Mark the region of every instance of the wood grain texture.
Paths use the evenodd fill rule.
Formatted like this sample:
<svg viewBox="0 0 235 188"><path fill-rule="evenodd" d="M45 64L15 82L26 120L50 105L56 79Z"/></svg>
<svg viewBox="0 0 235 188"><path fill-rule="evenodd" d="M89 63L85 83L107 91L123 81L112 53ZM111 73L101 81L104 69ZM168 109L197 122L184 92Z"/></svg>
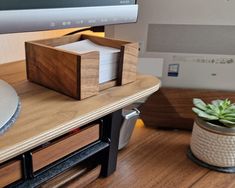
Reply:
<svg viewBox="0 0 235 188"><path fill-rule="evenodd" d="M100 45L113 47L121 50L120 55L121 56L118 68L118 84L121 85L135 81L136 77L138 54L138 44L129 42L88 35L82 35L78 34L78 35L65 36L60 38L41 40L30 42L26 42L26 58L28 79L33 82L37 83L74 98L80 100L99 94L99 52L91 52L84 54L75 53L55 48L57 46L81 40L88 39ZM112 87L113 82L111 80L110 84L104 85Z"/></svg>
<svg viewBox="0 0 235 188"><path fill-rule="evenodd" d="M113 175L104 179L98 179L86 188L111 188L115 187L128 188L176 188L188 188L210 171L197 165L187 158L186 153L189 146L191 134L186 131L167 131L146 127L136 127L132 137L128 146L119 152L117 170ZM226 177L227 173L222 175Z"/></svg>
<svg viewBox="0 0 235 188"><path fill-rule="evenodd" d="M90 52L92 53L83 54L81 55L78 68L79 70L79 80L77 84L78 86L78 94L80 99L84 99L98 94L99 92L99 52Z"/></svg>
<svg viewBox="0 0 235 188"><path fill-rule="evenodd" d="M78 86L77 82L78 78L78 65L79 55L78 55L49 47L32 42L28 42L26 45L26 54L27 70L27 74L28 80L34 82L52 89L63 93L69 96L76 98L78 97Z"/></svg>
<svg viewBox="0 0 235 188"><path fill-rule="evenodd" d="M77 179L74 179L63 186L65 188L86 188L87 186L98 178L100 174L101 169L101 165L100 165L95 168L82 175L82 176Z"/></svg>
<svg viewBox="0 0 235 188"><path fill-rule="evenodd" d="M13 127L0 137L0 163L12 158L44 143L60 136L76 128L87 124L95 120L120 109L142 98L152 94L159 89L160 82L157 78L150 76L139 75L136 81L131 84L123 85L125 86L111 88L101 92L99 95L80 101L78 101L58 93L25 80L24 61L7 66L0 66L0 70L4 73L0 78L8 82L13 85L20 97L22 108L19 117ZM18 67L22 72L15 75L13 70L18 71L15 67ZM19 74L21 78L17 78Z"/></svg>
<svg viewBox="0 0 235 188"><path fill-rule="evenodd" d="M112 80L114 81L110 81L102 84L99 84L99 91L103 91L104 90L112 87L117 86L117 80Z"/></svg>
<svg viewBox="0 0 235 188"><path fill-rule="evenodd" d="M118 80L119 85L122 85L130 83L136 80L137 70L138 55L139 51L139 47L138 43L130 43L132 44L127 44L121 47L121 59L119 68L118 73L119 73Z"/></svg>
<svg viewBox="0 0 235 188"><path fill-rule="evenodd" d="M138 43L130 42L119 40L112 39L99 37L95 37L87 35L82 35L82 38L91 40L91 41L100 45L107 46L120 49L121 51L120 60L118 68L118 76L117 83L118 85L122 85L130 83L136 80L137 68L138 57L139 49L139 45Z"/></svg>
<svg viewBox="0 0 235 188"><path fill-rule="evenodd" d="M79 54L55 48L57 45L61 45L76 41L80 39L81 35L76 35L74 36L65 36L65 37L42 40L30 42L26 42L26 53L27 71L28 79L33 82L37 83L74 98L80 100L90 97L94 95L98 94L99 88L99 52L92 52L84 54Z"/></svg>
<svg viewBox="0 0 235 188"><path fill-rule="evenodd" d="M23 178L22 171L21 161L17 160L10 162L4 165L0 166L0 187L5 187L5 186L10 184Z"/></svg>
<svg viewBox="0 0 235 188"><path fill-rule="evenodd" d="M26 71L25 66L22 66L22 65L19 60L19 62L12 63L2 64L0 70L0 79L8 80L11 84L14 84L25 80L26 76Z"/></svg>
<svg viewBox="0 0 235 188"><path fill-rule="evenodd" d="M207 103L213 100L218 99L224 99L228 98L235 102L235 92L231 91L202 90L196 89L188 89L166 88L161 88L158 92L151 96L143 106L141 109L141 116L147 125L150 126L165 128L172 128L187 129L191 131L195 117L195 115L192 111L193 104L192 102L193 98L200 98L207 102Z"/></svg>
<svg viewBox="0 0 235 188"><path fill-rule="evenodd" d="M113 175L104 179L98 179L87 187L88 188L131 188L208 188L233 188L235 184L235 174L229 174L216 172L200 167L187 158L186 153L190 143L191 133L187 131L178 131L160 130L155 128L151 128L147 126L140 126L135 128L133 135L128 146L119 152L117 170Z"/></svg>
<svg viewBox="0 0 235 188"><path fill-rule="evenodd" d="M32 152L33 170L34 172L58 160L94 142L98 140L99 138L99 125L93 125L93 126L86 129L74 135L63 138L62 139L57 141L49 146Z"/></svg>
<svg viewBox="0 0 235 188"><path fill-rule="evenodd" d="M109 38L105 38L96 36L86 35L83 34L81 37L83 39L88 39L93 42L100 45L104 46L108 46L109 47L121 49L121 47L131 43L131 42L119 40L117 40Z"/></svg>
<svg viewBox="0 0 235 188"><path fill-rule="evenodd" d="M34 41L35 43L42 44L46 46L54 47L67 44L70 43L76 42L77 41L81 39L81 34L76 34L78 35L70 35L62 37L52 38L40 40Z"/></svg>
<svg viewBox="0 0 235 188"><path fill-rule="evenodd" d="M234 188L235 186L235 174L227 174L215 172L210 171L212 172L209 172L199 180L192 185L192 188L200 188L204 187L211 188L218 188L216 187L223 188Z"/></svg>
<svg viewBox="0 0 235 188"><path fill-rule="evenodd" d="M139 50L139 44L137 43L124 41L112 39L97 37L92 37L88 35L82 35L83 40L84 39L88 39L97 44L114 48L117 48L121 50L120 60L118 70L118 76L117 83L118 85L122 85L130 83L134 81L135 81L136 77L137 67L138 58Z"/></svg>
<svg viewBox="0 0 235 188"><path fill-rule="evenodd" d="M110 47L117 48L121 50L120 55L120 59L118 69L118 74L117 85L122 85L130 83L136 80L137 70L137 66L139 50L139 44L137 43L118 40L107 38L98 37L96 36L82 35L81 38L84 39L88 39L97 44Z"/></svg>

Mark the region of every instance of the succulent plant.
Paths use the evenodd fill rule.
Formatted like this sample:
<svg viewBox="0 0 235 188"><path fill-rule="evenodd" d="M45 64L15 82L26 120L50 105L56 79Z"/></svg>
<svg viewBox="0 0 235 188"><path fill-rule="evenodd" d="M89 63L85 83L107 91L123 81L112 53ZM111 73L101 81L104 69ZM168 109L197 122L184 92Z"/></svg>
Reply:
<svg viewBox="0 0 235 188"><path fill-rule="evenodd" d="M193 98L193 103L195 107L192 108L193 112L195 112L198 116L199 117L206 121L213 122L221 122L217 124L219 125L231 128L235 127L235 104L234 104L229 100L228 99L222 100L213 100L211 104L207 104L200 99L195 98L194 100Z"/></svg>

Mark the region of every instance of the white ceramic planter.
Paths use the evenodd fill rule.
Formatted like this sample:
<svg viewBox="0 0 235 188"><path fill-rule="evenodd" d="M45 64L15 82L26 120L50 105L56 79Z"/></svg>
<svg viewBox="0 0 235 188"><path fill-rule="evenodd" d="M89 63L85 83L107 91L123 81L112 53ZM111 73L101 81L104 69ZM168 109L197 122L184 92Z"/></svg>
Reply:
<svg viewBox="0 0 235 188"><path fill-rule="evenodd" d="M207 164L218 167L235 167L235 129L233 128L228 128L219 126L206 122L199 118L197 118L194 123L190 147L192 152L195 157Z"/></svg>

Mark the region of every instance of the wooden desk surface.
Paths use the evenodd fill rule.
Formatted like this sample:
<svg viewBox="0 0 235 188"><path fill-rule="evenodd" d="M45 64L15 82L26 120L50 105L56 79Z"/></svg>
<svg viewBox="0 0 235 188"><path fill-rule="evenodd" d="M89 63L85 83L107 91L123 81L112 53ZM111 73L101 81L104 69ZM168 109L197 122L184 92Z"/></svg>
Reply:
<svg viewBox="0 0 235 188"><path fill-rule="evenodd" d="M152 94L159 89L160 82L157 78L150 76L146 76L140 75L135 82L124 86L112 88L104 91L98 95L81 101L77 101L64 95L58 93L27 81L26 79L25 66L24 61L15 63L0 65L0 78L11 84L19 94L22 105L20 115L15 124L4 134L0 138L0 163L27 151L72 130L77 127L81 126L131 104L137 100Z"/></svg>

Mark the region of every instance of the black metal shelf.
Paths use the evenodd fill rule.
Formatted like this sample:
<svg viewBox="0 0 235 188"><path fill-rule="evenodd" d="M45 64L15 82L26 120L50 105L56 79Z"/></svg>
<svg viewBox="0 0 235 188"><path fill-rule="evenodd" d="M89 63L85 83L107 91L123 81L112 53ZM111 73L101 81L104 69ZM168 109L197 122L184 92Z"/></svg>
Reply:
<svg viewBox="0 0 235 188"><path fill-rule="evenodd" d="M28 179L22 183L17 185L13 185L9 187L25 188L25 187L29 188L33 188L38 186L44 182L52 178L65 171L82 162L92 156L93 156L98 153L109 147L109 143L101 141L99 141L83 149L64 159L57 164L59 165L54 165L46 170L42 172L32 179Z"/></svg>

